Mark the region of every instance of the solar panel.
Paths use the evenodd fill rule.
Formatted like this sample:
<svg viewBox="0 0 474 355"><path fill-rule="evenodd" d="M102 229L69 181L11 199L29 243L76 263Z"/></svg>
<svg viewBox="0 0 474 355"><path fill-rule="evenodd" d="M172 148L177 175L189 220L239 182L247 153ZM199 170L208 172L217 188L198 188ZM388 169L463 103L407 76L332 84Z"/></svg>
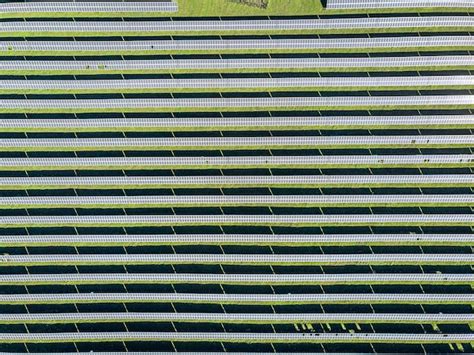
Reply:
<svg viewBox="0 0 474 355"><path fill-rule="evenodd" d="M213 226L217 225L236 226L248 225L261 226L378 226L395 226L399 225L410 226L472 226L474 222L474 216L467 214L456 214L444 215L428 214L424 215L418 214L390 214L375 215L370 215L159 215L131 215L121 216L117 215L55 216L30 216L0 217L0 221L5 228L24 227L102 227L106 226L115 227L138 226Z"/></svg>
<svg viewBox="0 0 474 355"><path fill-rule="evenodd" d="M318 149L331 148L343 149L354 148L401 147L467 147L474 146L474 137L470 135L427 136L415 136L357 137L228 137L224 138L220 137L213 138L205 137L171 138L123 138L119 139L107 138L89 138L73 139L51 138L37 139L33 138L27 139L0 139L0 151L39 151L70 150L74 151L89 150L169 150L212 149L295 149L314 148Z"/></svg>
<svg viewBox="0 0 474 355"><path fill-rule="evenodd" d="M471 154L458 155L445 154L441 155L409 155L363 156L359 155L343 156L250 156L220 157L173 157L169 158L151 157L99 158L4 158L0 166L0 170L35 170L96 169L193 169L215 168L219 169L232 168L270 168L274 167L291 168L324 168L391 167L470 167L474 165L474 161Z"/></svg>
<svg viewBox="0 0 474 355"><path fill-rule="evenodd" d="M369 254L347 255L343 254L335 255L293 255L289 254L281 255L248 255L188 254L152 255L141 254L123 255L106 254L108 255L28 255L2 256L3 265L16 266L89 265L152 265L156 264L163 265L197 264L252 265L329 265L333 266L348 265L423 265L441 265L472 264L474 260L474 255L470 254L441 255L421 254Z"/></svg>
<svg viewBox="0 0 474 355"><path fill-rule="evenodd" d="M474 20L468 16L454 16L450 17L444 16L442 17L404 17L372 18L348 18L342 19L334 18L312 19L274 20L205 21L170 21L148 22L143 21L135 22L130 21L124 22L60 22L56 21L52 22L45 21L39 22L6 22L0 30L0 34L8 34L13 37L17 32L31 36L46 36L56 33L63 35L67 33L76 36L80 36L85 33L95 36L120 34L121 35L135 35L139 33L147 35L175 32L181 32L189 34L196 32L210 32L225 33L229 31L240 33L247 32L263 33L273 31L281 32L290 31L314 31L329 30L333 33L339 30L347 31L383 29L404 30L412 28L433 30L434 27L443 30L454 29L458 30L464 28L468 30L474 28ZM156 3L148 3L142 11L161 11ZM172 5L162 5L163 9L173 9ZM123 3L118 6L131 7L130 3ZM67 11L77 11L73 7ZM114 11L120 11L119 7ZM78 6L77 2L74 6Z"/></svg>
<svg viewBox="0 0 474 355"><path fill-rule="evenodd" d="M327 5L328 9L365 9L363 10L371 9L410 8L448 8L446 9L455 8L464 8L468 9L474 7L472 2L464 0L420 0L415 2L406 0L334 0L328 0Z"/></svg>
<svg viewBox="0 0 474 355"><path fill-rule="evenodd" d="M358 195L342 196L338 195L330 196L294 195L264 196L241 195L235 196L207 196L203 195L187 196L92 196L52 197L46 196L24 197L0 197L0 209L33 208L37 207L50 208L58 207L97 208L168 207L178 207L183 206L187 207L226 206L303 206L307 207L314 206L336 207L351 206L436 206L471 206L474 202L474 196L458 194L452 195L403 195Z"/></svg>
<svg viewBox="0 0 474 355"><path fill-rule="evenodd" d="M36 13L43 14L66 13L109 13L113 16L121 12L127 13L128 12L174 12L178 11L178 6L175 2L167 1L158 2L144 1L129 1L125 2L113 1L112 2L104 1L90 2L86 1L82 2L68 1L54 1L50 2L44 1L29 1L27 2L9 2L0 4L0 12L4 14L21 14Z"/></svg>
<svg viewBox="0 0 474 355"><path fill-rule="evenodd" d="M398 52L421 49L428 50L436 50L463 49L472 50L474 46L471 36L454 35L450 36L408 36L390 37L352 38L348 42L340 39L233 39L208 40L204 39L194 40L168 40L100 41L4 41L0 41L0 51L6 54L13 55L106 55L114 54L133 55L155 53L173 53L180 52L187 53L191 52L204 53L220 52L225 53L266 53L274 51L293 52L303 51L308 52L356 51L365 52L375 52L379 51Z"/></svg>
<svg viewBox="0 0 474 355"><path fill-rule="evenodd" d="M330 187L334 188L341 187L349 188L355 187L450 187L473 186L474 178L468 174L451 174L449 175L340 175L323 176L299 175L271 176L176 176L172 177L164 176L107 176L43 177L0 177L0 189L4 190L25 189L40 189L38 190L65 188L134 189L147 188L233 188L280 187L284 188L299 187Z"/></svg>
<svg viewBox="0 0 474 355"><path fill-rule="evenodd" d="M418 344L422 343L455 342L470 342L474 338L469 334L451 334L447 335L437 334L366 334L362 333L340 334L336 333L310 334L305 337L305 334L265 333L206 333L192 332L188 333L180 332L163 333L155 332L127 332L93 333L82 332L77 334L73 333L25 334L17 334L13 333L5 335L4 342L18 343L29 342L43 343L44 342L65 342L73 340L79 342L129 341L161 341L165 340L178 341L212 341L257 343L260 342L280 342L337 343L354 343L370 341L376 343L413 343Z"/></svg>
<svg viewBox="0 0 474 355"><path fill-rule="evenodd" d="M148 73L180 71L196 72L217 71L221 72L244 71L265 71L285 70L289 71L328 70L336 72L343 71L371 70L407 70L429 68L453 68L457 69L470 68L474 66L474 59L469 55L455 56L437 55L433 56L372 57L326 58L272 58L262 59L256 58L248 59L244 58L238 59L197 59L149 60L127 60L113 61L109 60L45 61L20 61L16 60L0 61L0 73L9 74L77 74L110 73Z"/></svg>
<svg viewBox="0 0 474 355"><path fill-rule="evenodd" d="M20 112L33 113L44 113L57 112L61 113L100 112L167 112L171 111L180 112L196 112L229 111L281 110L289 107L295 110L354 110L371 108L382 110L402 108L407 109L457 108L463 106L469 108L474 107L474 100L471 95L434 95L430 96L377 96L309 97L233 98L203 98L161 99L80 99L73 100L67 99L31 99L27 100L17 99L12 100L6 99L0 102L0 113L16 113Z"/></svg>
<svg viewBox="0 0 474 355"><path fill-rule="evenodd" d="M423 129L449 128L468 129L474 127L474 118L469 115L444 115L428 116L410 115L408 116L367 116L293 117L213 117L145 118L136 117L130 118L106 118L68 119L55 118L54 120L30 118L26 119L8 118L0 121L0 131L5 132L92 132L97 131L103 132L171 131L176 132L183 131L222 131L231 130L235 131L270 130L274 131L289 130L314 130L377 129L385 128L390 129L408 129L412 128Z"/></svg>
<svg viewBox="0 0 474 355"><path fill-rule="evenodd" d="M117 92L121 93L132 92L155 92L184 91L252 91L261 90L265 91L286 90L294 89L301 90L317 90L321 91L334 90L353 90L398 88L407 90L427 87L438 88L474 88L474 77L467 75L457 75L455 76L432 76L398 77L394 82L391 77L376 77L370 78L364 77L300 78L257 78L243 79L239 78L217 79L164 79L157 81L152 79L104 80L99 81L89 80L0 80L0 93L54 93L59 91L63 93L83 93L92 92L103 93Z"/></svg>
<svg viewBox="0 0 474 355"><path fill-rule="evenodd" d="M175 303L206 304L210 303L252 305L265 304L280 305L291 304L365 304L406 304L411 303L434 304L463 304L472 303L474 296L467 294L402 294L398 293L392 294L268 294L214 294L152 293L127 293L87 293L43 294L28 294L0 295L0 304L52 304L57 303L61 304L74 303L132 303L137 302L164 303L171 302Z"/></svg>
<svg viewBox="0 0 474 355"><path fill-rule="evenodd" d="M337 234L311 235L293 234L289 235L281 234L276 235L272 234L198 234L166 235L109 235L31 235L27 236L19 235L0 235L0 240L5 247L28 246L46 246L50 245L63 246L141 246L164 245L258 245L285 246L318 246L327 245L352 246L361 244L368 245L464 245L474 243L474 236L470 234L394 234L355 234L351 235ZM439 295L448 297L450 295Z"/></svg>
<svg viewBox="0 0 474 355"><path fill-rule="evenodd" d="M284 285L312 285L316 284L325 285L344 284L348 283L359 284L393 284L397 285L404 284L440 284L444 285L473 283L474 276L467 274L388 274L325 274L321 275L315 274L311 275L305 274L191 274L178 273L174 274L157 273L141 274L135 273L121 274L117 273L108 274L89 273L91 274L41 274L19 275L7 275L0 280L0 285L14 285L21 284L25 285L74 284L118 284L116 283L139 284L155 283L174 284L226 284L249 285L261 284Z"/></svg>

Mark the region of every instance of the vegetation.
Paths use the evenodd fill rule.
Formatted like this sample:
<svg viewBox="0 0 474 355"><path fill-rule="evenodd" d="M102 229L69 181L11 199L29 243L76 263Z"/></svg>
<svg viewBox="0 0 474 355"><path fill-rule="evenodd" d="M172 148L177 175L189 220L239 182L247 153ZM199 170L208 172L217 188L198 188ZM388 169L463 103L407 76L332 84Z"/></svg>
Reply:
<svg viewBox="0 0 474 355"><path fill-rule="evenodd" d="M320 0L269 0L267 7L250 6L247 4L224 0L176 0L179 6L179 11L178 15L183 16L269 16L312 15L321 13L322 9Z"/></svg>

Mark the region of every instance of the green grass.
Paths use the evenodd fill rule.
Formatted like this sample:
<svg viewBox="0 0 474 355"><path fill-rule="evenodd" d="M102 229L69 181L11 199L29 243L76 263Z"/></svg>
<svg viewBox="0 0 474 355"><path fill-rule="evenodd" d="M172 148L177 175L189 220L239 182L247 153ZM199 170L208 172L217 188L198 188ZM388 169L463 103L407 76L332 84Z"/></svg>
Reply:
<svg viewBox="0 0 474 355"><path fill-rule="evenodd" d="M36 344L43 343L62 343L74 341L74 343L89 342L87 343L130 342L168 341L177 342L218 342L237 343L256 344L271 343L300 344L298 343L312 344L331 343L329 344L348 343L367 343L368 341L363 333L355 333L351 334L351 338L345 338L335 336L330 338L317 336L320 333L308 333L304 336L296 338L288 338L284 337L278 338L254 338L244 339L237 337L233 337L219 336L220 333L201 333L191 339L181 337L179 333L165 333L168 335L163 337L162 333L157 332L151 340L149 336L142 336L140 332L136 332L131 337L129 332L122 338L117 336L108 338L106 333L101 333L99 337L94 335L89 337L83 335L79 338L72 333L66 338L59 336L54 337L54 333L47 334L49 337L34 337L29 334L23 333L14 338L0 338L0 343L17 344L32 343ZM450 337L433 339L415 338L406 337L401 339L390 339L390 343L395 344L452 344L453 340ZM370 343L379 343L386 344L388 339L382 338L370 339ZM82 335L89 334L84 332Z"/></svg>
<svg viewBox="0 0 474 355"><path fill-rule="evenodd" d="M136 107L129 108L125 107L100 108L96 107L86 108L65 108L57 107L53 108L37 107L33 108L21 107L15 107L11 108L5 107L0 107L0 113L20 113L24 114L31 113L90 113L113 112L120 112L124 113L131 112L220 112L229 112L240 111L244 112L263 111L287 111L291 110L306 111L312 111L316 110L325 111L341 110L342 111L365 110L386 110L409 109L469 109L474 108L474 102L471 104L451 104L425 105L399 105L395 104L391 105L382 105L378 106L368 105L336 106L338 105L330 106L323 105L319 106L265 106L261 107L257 106L235 107L224 107L220 106L206 107Z"/></svg>
<svg viewBox="0 0 474 355"><path fill-rule="evenodd" d="M452 124L448 122L441 124L419 125L414 119L412 124L401 124L382 125L376 122L353 125L354 124L342 124L336 126L322 120L315 119L313 123L306 125L293 125L289 122L284 125L273 126L271 125L251 125L245 126L239 125L233 126L229 125L215 126L188 126L184 125L174 126L163 126L157 125L156 127L150 126L112 126L93 126L79 127L74 125L75 120L71 120L71 124L67 126L55 127L2 127L0 124L0 132L95 132L99 131L104 132L149 132L153 131L166 132L177 132L240 131L263 131L270 130L274 131L291 130L298 130L302 131L311 130L342 130L365 129L406 129L410 128L419 129L470 129L474 128L474 123Z"/></svg>
<svg viewBox="0 0 474 355"><path fill-rule="evenodd" d="M92 242L84 239L78 240L64 239L54 241L54 247L65 246L85 247L138 246L156 246L171 245L176 246L191 245L206 245L271 246L299 247L306 246L358 246L362 243L356 239L341 241L328 238L323 241L312 242L298 241L289 239L277 242L260 240L250 241L236 241L216 239L212 241L198 241L194 239L191 241L184 239L178 240L170 240L156 239L152 241L123 240L119 241L110 240L97 242ZM415 236L409 240L392 238L390 241L372 241L364 240L364 245L377 246L397 246L401 245L406 246L472 246L472 243L464 241L457 241L452 239L439 241L427 240ZM2 245L6 247L51 247L51 242L39 238L33 242L29 240L6 241L2 240ZM2 303L0 297L0 304Z"/></svg>
<svg viewBox="0 0 474 355"><path fill-rule="evenodd" d="M195 280L191 279L187 280L175 279L172 274L169 279L151 280L135 279L127 280L126 284L209 284L244 285L288 285L292 286L297 285L385 285L421 285L425 284L432 285L470 285L469 281L461 281L446 279L436 281L411 279L413 280L393 281L373 280L369 281L365 280L351 280L350 282L346 280L329 280L322 282L295 280L275 279L271 281L261 280L263 281L245 280L234 280L217 282L214 280ZM34 280L23 280L19 282L5 278L0 280L0 285L22 285L55 285L59 284L64 285L93 285L116 284L118 281L99 280L95 279L71 280L65 279L61 282L46 279ZM2 339L0 336L0 344Z"/></svg>
<svg viewBox="0 0 474 355"><path fill-rule="evenodd" d="M326 183L316 183L312 184L306 183L293 183L289 184L281 183L263 183L243 184L235 183L231 184L215 183L210 183L180 184L178 185L170 183L154 184L139 184L135 185L131 184L74 184L75 183L56 185L58 184L46 185L30 185L26 184L16 185L5 184L0 186L0 190L46 190L69 189L90 189L94 190L123 189L144 189L177 188L183 189L192 188L277 188L316 188L320 187L331 188L370 188L397 187L401 188L408 187L416 187L421 188L434 187L474 187L474 183L439 182L435 183L403 182L371 183L342 183L338 182L333 184L325 182Z"/></svg>
<svg viewBox="0 0 474 355"><path fill-rule="evenodd" d="M387 85L379 85L375 86L363 85L363 78L361 78L362 83L358 85L338 86L323 85L317 86L266 86L264 85L256 87L240 87L237 85L230 87L218 87L220 86L198 88L188 87L171 87L149 88L130 88L126 87L112 88L63 88L59 89L51 88L16 88L12 89L6 88L0 88L0 94L17 94L21 95L26 94L90 94L94 93L101 94L124 93L205 93L232 92L306 92L319 91L323 92L330 91L344 92L353 91L380 90L430 90L453 89L460 90L464 89L468 90L474 88L474 81L469 85L436 84L430 85L399 85L395 86ZM128 83L124 79L123 84ZM70 83L74 86L74 80Z"/></svg>
<svg viewBox="0 0 474 355"><path fill-rule="evenodd" d="M42 260L21 261L10 260L8 256L1 256L2 266L12 267L23 266L21 267L40 266L69 266L73 265L78 266L118 265L218 265L222 264L227 265L242 265L265 266L271 265L280 266L342 266L361 265L365 266L372 265L398 266L417 265L470 265L469 261L425 260L419 258L411 260L402 260L396 261L379 259L370 261L362 260L359 261L355 260L344 261L340 260L312 260L308 261L307 259L298 261L281 260L275 260L271 262L264 259L250 260L228 260L220 262L219 260L191 260L178 260L177 258L173 260L113 260L66 260L49 260L46 262Z"/></svg>
<svg viewBox="0 0 474 355"><path fill-rule="evenodd" d="M169 202L129 203L82 203L78 202L46 203L39 204L29 203L11 203L0 206L0 210L17 209L25 209L38 208L42 209L59 208L79 208L83 209L90 208L98 209L119 208L162 208L185 207L201 208L202 207L264 207L268 206L273 207L296 207L300 208L319 207L332 207L336 208L349 207L411 207L415 206L420 207L469 207L473 203L469 201L445 202L441 201L435 202L392 202L387 199L386 201L374 202L359 201L333 202L316 202L312 203L298 202L276 202L272 203L266 202L233 202L229 201L225 202L200 202L199 204L191 201L177 203Z"/></svg>
<svg viewBox="0 0 474 355"><path fill-rule="evenodd" d="M287 53L295 53L295 48L275 48L271 49L261 48L248 48L204 49L191 49L187 50L181 49L177 51L173 49L159 49L153 48L138 50L120 50L58 50L18 50L11 46L6 51L0 52L1 56L88 56L111 55L145 55L166 54L173 55L196 54L264 54ZM402 47L389 47L385 48L381 47L339 48L314 48L298 49L297 53L394 53L407 51L412 52L432 52L450 50L448 51L465 50L474 50L474 43L461 46L446 45L422 47Z"/></svg>
<svg viewBox="0 0 474 355"><path fill-rule="evenodd" d="M195 16L270 16L311 15L320 14L323 10L320 0L270 0L267 9L262 9L246 5L223 0L177 0L179 8L178 16L184 16L188 17Z"/></svg>
<svg viewBox="0 0 474 355"><path fill-rule="evenodd" d="M192 143L185 145L160 145L159 141L153 145L130 145L125 144L119 145L92 145L73 145L78 140L71 139L72 145L55 145L54 139L48 145L34 146L17 144L17 146L0 146L0 152L18 151L25 152L42 152L65 151L161 151L218 150L222 151L243 150L260 150L279 149L290 150L313 149L361 149L386 148L468 148L472 145L468 142L432 142L421 140L415 140L405 143L376 142L344 143L325 143L309 144L305 143L297 144L247 144L217 145L213 144L205 145L193 145ZM28 143L26 139L24 143Z"/></svg>
<svg viewBox="0 0 474 355"><path fill-rule="evenodd" d="M407 33L430 32L468 32L473 30L473 26L459 26L457 27L440 25L431 27L380 27L345 29L322 29L294 30L290 29L268 30L243 29L241 30L207 30L195 31L191 28L184 31L171 31L167 30L161 31L103 31L99 32L95 31L47 31L49 30L30 32L26 31L4 32L0 32L0 37L86 37L134 36L180 36L191 35L195 36L202 35L267 35L290 34L294 35L315 34L348 34L385 33L402 32Z"/></svg>
<svg viewBox="0 0 474 355"><path fill-rule="evenodd" d="M169 322L180 323L184 322L198 324L202 323L229 324L299 324L325 323L327 324L354 323L353 317L344 318L344 316L336 320L325 318L319 314L308 320L305 313L297 314L287 319L268 319L256 318L248 319L230 318L226 319L226 315L222 315L223 319L209 317L204 319L200 319L192 316L183 317L183 313L175 320L172 315L169 319L159 316L154 319L138 316L134 318L129 317L130 314L124 313L116 313L121 316L120 318L114 317L112 318L105 315L93 318L83 318L78 314L76 319L62 318L61 314L57 314L55 318L42 319L34 318L26 320L16 318L2 321L1 320L0 324L62 324L77 323L81 324L92 323L123 323L143 322L160 323ZM430 324L432 320L427 320L412 318L401 320L386 318L388 319L374 319L361 316L357 319L357 324ZM464 324L469 323L469 320L464 320L446 319L440 318L435 321L436 324Z"/></svg>
<svg viewBox="0 0 474 355"><path fill-rule="evenodd" d="M229 301L225 300L214 301L211 299L205 299L201 300L197 299L182 300L171 297L168 299L157 298L145 300L148 303L169 303L202 304L224 304L247 305L294 305L317 304L415 304L419 306L420 302L408 302L403 299L395 299L388 301L374 299L369 302L363 300L355 299L347 301L343 300L333 301L320 300L316 301L307 301L303 300L293 301L251 301L244 298L237 301ZM102 303L105 301L92 298L87 300L74 300L62 299L58 300L54 299L41 299L29 301L26 304L67 304ZM465 304L465 303L454 298L451 300L423 300L422 304ZM21 305L26 303L22 301L5 301L0 298L0 304ZM107 299L107 303L123 303L123 300ZM134 299L126 300L126 303L141 303L142 301Z"/></svg>
<svg viewBox="0 0 474 355"><path fill-rule="evenodd" d="M293 67L289 68L224 68L216 69L208 68L186 69L163 69L159 68L155 69L117 69L101 67L87 67L75 69L49 69L45 70L41 69L6 69L0 68L0 75L80 75L103 74L177 74L202 73L275 73L284 72L288 73L297 72L363 72L371 71L388 72L392 71L396 72L403 71L433 71L456 70L474 70L474 65L452 65L430 66L413 66L395 67L391 66L377 67L348 67L344 66L326 67L318 67L316 62L313 68L297 68Z"/></svg>
<svg viewBox="0 0 474 355"><path fill-rule="evenodd" d="M73 160L70 164L56 165L52 159L49 165L39 165L27 164L28 159L17 159L18 164L10 166L0 165L0 171L19 170L26 170L30 171L37 170L74 170L78 169L99 170L124 170L149 170L190 169L194 170L211 169L227 169L280 168L284 169L295 168L370 168L374 167L385 168L405 167L420 168L431 168L470 167L474 166L474 159L467 159L442 163L432 162L428 159L422 162L386 162L382 159L372 162L367 162L361 163L357 162L351 163L313 163L301 164L289 162L280 164L268 162L259 163L259 162L234 165L236 164L214 163L211 161L204 161L200 164L196 165L176 162L172 164L163 165L159 163L153 164L132 164L125 161L117 164L98 164L92 163L88 165L81 163L81 159L77 159L77 165ZM26 161L24 164L22 160Z"/></svg>

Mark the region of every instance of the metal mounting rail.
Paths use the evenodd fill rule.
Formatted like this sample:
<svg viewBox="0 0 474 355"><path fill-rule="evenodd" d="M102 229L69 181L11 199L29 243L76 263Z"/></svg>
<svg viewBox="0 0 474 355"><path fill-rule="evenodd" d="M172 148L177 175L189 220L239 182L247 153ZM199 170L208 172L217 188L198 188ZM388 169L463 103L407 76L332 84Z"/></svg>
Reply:
<svg viewBox="0 0 474 355"><path fill-rule="evenodd" d="M326 91L366 89L405 89L423 88L427 89L452 88L458 89L465 88L474 88L474 76L468 75L453 75L449 76L418 76L392 77L322 77L252 78L200 79L135 79L117 80L113 79L103 80L0 80L0 93L13 93L17 94L26 93L81 93L98 92L102 93L125 92L172 92L197 91L201 92L214 91L280 91L295 90L299 91L312 90Z"/></svg>
<svg viewBox="0 0 474 355"><path fill-rule="evenodd" d="M443 324L461 324L474 322L474 315L470 314L419 314L381 313L377 314L365 313L288 313L279 314L257 313L182 313L152 312L148 313L138 312L102 312L100 313L62 313L58 314L50 313L18 314L0 314L0 324L40 324L85 323L132 322L171 322L210 323L264 324L327 323L360 323L364 324L381 323L424 324L428 323Z"/></svg>
<svg viewBox="0 0 474 355"><path fill-rule="evenodd" d="M405 70L443 68L466 68L474 66L474 56L460 55L458 56L411 56L407 57L321 58L283 58L221 59L196 59L190 60L184 59L162 60L123 60L119 61L109 60L47 61L0 61L0 73L11 74L53 74L57 73L78 74L103 73L148 73L182 71L192 72L201 71L207 71L230 72L238 70L253 71L271 71L281 69L287 71L304 71L308 70L323 71L351 71L375 69L379 70Z"/></svg>
<svg viewBox="0 0 474 355"><path fill-rule="evenodd" d="M350 40L332 39L284 39L212 40L173 40L97 41L0 41L0 52L4 55L72 55L76 56L97 54L101 55L114 54L124 54L137 55L145 53L170 53L200 52L204 53L217 52L259 52L266 53L274 51L308 52L335 51L381 51L398 52L410 49L428 49L432 50L460 48L474 48L474 44L471 36L417 36L376 38L350 38Z"/></svg>
<svg viewBox="0 0 474 355"><path fill-rule="evenodd" d="M138 189L161 188L231 188L254 187L268 187L272 188L285 187L318 187L322 188L343 187L351 188L388 187L461 187L474 186L474 177L470 174L447 174L445 175L299 175L277 176L150 176L90 176L58 177L54 176L48 177L0 177L0 190L61 189L71 188L82 189Z"/></svg>
<svg viewBox="0 0 474 355"><path fill-rule="evenodd" d="M467 167L474 166L474 156L467 154L445 155L380 155L328 156L250 156L228 157L121 157L95 158L3 158L0 162L0 170L64 170L87 169L99 170L106 169L178 169L182 168L191 169L202 169L217 168L221 169L268 168L353 168L380 167Z"/></svg>
<svg viewBox="0 0 474 355"><path fill-rule="evenodd" d="M474 254L461 254L336 254L332 255L306 254L302 255L294 254L190 254L88 254L74 255L70 254L40 255L0 255L0 266L46 266L69 265L191 265L252 265L321 266L373 265L474 265Z"/></svg>
<svg viewBox="0 0 474 355"><path fill-rule="evenodd" d="M371 284L411 284L418 285L425 284L458 285L474 283L474 274L406 274L402 273L392 274L274 274L181 274L177 273L169 274L156 273L142 274L129 273L125 274L101 274L93 273L91 274L57 274L3 275L0 279L0 285L45 285L66 284L70 285L91 284L219 284L250 285L349 285L360 284L364 285Z"/></svg>
<svg viewBox="0 0 474 355"><path fill-rule="evenodd" d="M375 148L413 148L436 147L453 148L474 146L474 135L417 135L415 136L349 136L327 137L320 136L272 137L206 137L168 138L42 138L0 139L0 151L71 151L94 150L100 151L121 150L207 150L217 149L221 150L270 149L345 149L362 148L366 149Z"/></svg>
<svg viewBox="0 0 474 355"><path fill-rule="evenodd" d="M409 108L419 109L454 108L474 108L474 97L470 95L434 95L432 96L353 96L303 97L239 98L212 98L152 99L79 99L75 100L67 99L7 99L0 101L0 113L46 113L119 112L123 113L130 112L206 112L272 110L331 110L338 109L342 110L371 109L389 110Z"/></svg>
<svg viewBox="0 0 474 355"><path fill-rule="evenodd" d="M221 34L226 32L249 33L283 33L289 31L300 32L328 31L332 33L340 31L359 31L382 30L386 33L388 29L394 31L412 29L423 31L474 30L474 19L469 16L432 16L430 17L396 17L346 18L342 19L336 18L277 20L231 20L217 21L213 20L185 21L141 21L137 22L129 21L111 21L99 22L95 21L81 22L61 22L57 21L25 22L5 22L0 29L0 35L5 35L9 37L22 35L27 37L63 35L83 36L88 35L98 36L133 35L154 35L176 33L192 34L196 32L216 32ZM167 9L172 9L172 4Z"/></svg>
<svg viewBox="0 0 474 355"><path fill-rule="evenodd" d="M415 344L436 343L469 343L474 341L474 334L411 334L363 333L240 333L188 332L90 332L72 332L70 333L0 333L0 343L33 343L94 342L139 341L169 341L178 342L183 341L187 342L194 341L217 342L256 343L380 343L411 343Z"/></svg>
<svg viewBox="0 0 474 355"><path fill-rule="evenodd" d="M220 117L216 118L206 117L178 118L102 118L80 119L15 119L11 118L0 119L0 131L7 132L81 132L140 131L211 131L240 130L244 131L261 130L302 130L321 129L325 130L352 129L377 129L418 128L422 129L474 128L474 116L464 115L414 116L341 116L333 117L329 116L301 117Z"/></svg>
<svg viewBox="0 0 474 355"><path fill-rule="evenodd" d="M403 206L407 207L418 206L432 206L436 207L449 206L474 206L474 194L434 194L422 195L418 194L410 195L397 195L194 195L166 196L158 195L150 196L146 195L138 196L52 196L16 197L0 197L0 209L49 208L135 208L162 207L192 207L196 208L218 206L222 207L241 206L268 206L331 207L366 207Z"/></svg>
<svg viewBox="0 0 474 355"><path fill-rule="evenodd" d="M363 215L158 215L101 215L79 216L0 216L0 224L5 228L28 227L114 227L155 226L241 226L245 225L260 226L384 226L474 226L474 214L417 215L411 214L387 215L383 214L377 215Z"/></svg>
<svg viewBox="0 0 474 355"><path fill-rule="evenodd" d="M107 234L103 235L0 235L0 244L8 247L31 246L29 247L42 246L135 246L160 245L262 245L291 246L362 245L436 245L446 246L459 245L465 246L474 245L474 234L357 234L349 235L345 234L337 235L326 234L322 235L273 235L263 234L253 235L231 234L227 235L215 234L149 235L116 235Z"/></svg>
<svg viewBox="0 0 474 355"><path fill-rule="evenodd" d="M190 293L186 294L180 293L68 293L64 294L0 294L0 304L63 304L86 303L180 303L203 304L232 304L253 305L258 304L281 305L308 304L470 304L474 303L474 296L470 294L407 294L403 293L389 294L263 294L202 294Z"/></svg>
<svg viewBox="0 0 474 355"><path fill-rule="evenodd" d="M340 9L338 10L355 9L361 9L366 10L373 9L416 8L427 8L431 9L440 8L445 8L453 10L460 8L474 8L474 3L470 0L418 0L414 1L408 0L327 0L327 9L333 10Z"/></svg>

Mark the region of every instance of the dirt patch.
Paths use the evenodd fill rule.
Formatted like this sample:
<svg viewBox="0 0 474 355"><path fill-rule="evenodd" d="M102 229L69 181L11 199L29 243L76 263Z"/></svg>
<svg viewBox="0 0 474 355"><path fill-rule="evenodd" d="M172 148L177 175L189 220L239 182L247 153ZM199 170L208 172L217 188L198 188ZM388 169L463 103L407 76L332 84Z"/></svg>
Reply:
<svg viewBox="0 0 474 355"><path fill-rule="evenodd" d="M230 2L237 3L258 8L265 9L268 7L269 0L227 0Z"/></svg>

